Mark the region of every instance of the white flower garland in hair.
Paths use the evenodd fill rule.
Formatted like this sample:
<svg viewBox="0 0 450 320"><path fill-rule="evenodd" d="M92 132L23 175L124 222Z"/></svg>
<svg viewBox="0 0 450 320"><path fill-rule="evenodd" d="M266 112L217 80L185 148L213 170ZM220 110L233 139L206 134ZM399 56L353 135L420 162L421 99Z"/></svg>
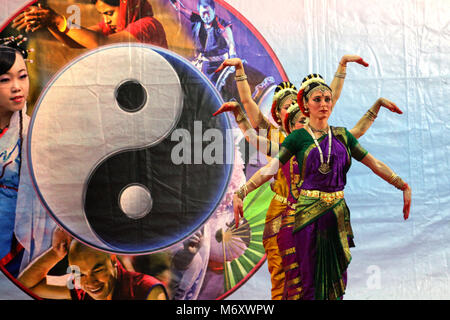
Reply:
<svg viewBox="0 0 450 320"><path fill-rule="evenodd" d="M318 82L325 84L325 80L319 77L313 77L313 78L306 80L308 81L303 82L300 88L300 90L304 90L307 91L306 87L310 85L311 83Z"/></svg>
<svg viewBox="0 0 450 320"><path fill-rule="evenodd" d="M297 95L297 91L295 89L291 88L284 88L286 89L282 89L273 95L273 101L276 101L280 99L282 95L283 95L287 92L289 92L296 97Z"/></svg>

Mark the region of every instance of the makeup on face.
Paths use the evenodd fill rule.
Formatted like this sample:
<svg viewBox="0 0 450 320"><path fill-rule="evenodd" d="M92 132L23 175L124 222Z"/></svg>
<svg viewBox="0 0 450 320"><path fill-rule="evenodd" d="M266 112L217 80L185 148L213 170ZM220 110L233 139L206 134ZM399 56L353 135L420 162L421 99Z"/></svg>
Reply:
<svg viewBox="0 0 450 320"><path fill-rule="evenodd" d="M27 68L23 57L18 53L16 53L16 58L12 67L5 73L0 75L0 113L11 113L23 109L27 100L29 91L29 80Z"/></svg>

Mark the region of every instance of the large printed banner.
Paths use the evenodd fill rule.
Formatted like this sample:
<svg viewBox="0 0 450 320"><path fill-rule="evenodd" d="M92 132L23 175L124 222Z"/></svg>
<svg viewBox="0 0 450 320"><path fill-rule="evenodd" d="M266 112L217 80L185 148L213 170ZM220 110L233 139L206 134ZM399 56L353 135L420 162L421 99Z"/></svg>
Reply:
<svg viewBox="0 0 450 320"><path fill-rule="evenodd" d="M0 300L13 297L43 298L28 289L29 283L18 282L19 274L50 248L56 225L96 256L107 257L123 270L151 276L165 285L171 300L198 299L271 299L271 283L262 239L267 208L273 195L269 183L248 196L244 205L245 219L237 230L234 226L231 199L234 191L268 160L247 144L231 113L212 116L224 101L239 100L233 67L215 72L225 58L242 58L253 99L269 120L274 87L288 78L298 89L305 74L320 73L329 85L344 54L360 55L369 65L365 68L353 62L347 65L344 88L329 120L330 125L352 128L380 96L394 102L404 112L400 115L381 107L369 130L358 140L367 151L391 167L413 189L410 217L405 221L402 214L402 193L357 161L353 161L345 185L345 199L350 210L355 243L347 275L346 299L446 299L450 297L449 247L450 223L450 141L447 96L450 91L450 2L446 0L281 0L221 0L211 1L189 0L50 0L44 1L0 0L0 39L24 34L31 62L27 62L30 84L24 135L23 161L15 221L1 219L0 248ZM66 255L47 272L47 284L76 289L87 258L80 258L74 268ZM0 180L11 155L19 157L15 142L0 138ZM0 187L0 218L6 217L11 189ZM24 23L24 12L39 11L39 21ZM94 30L101 38L73 35L75 30ZM52 12L67 19L44 19ZM99 293L103 288L93 286L91 294ZM55 239L64 239L58 231ZM51 32L56 27L64 32Z"/></svg>
<svg viewBox="0 0 450 320"><path fill-rule="evenodd" d="M274 87L287 78L276 56L257 30L238 12L223 1L169 0L92 1L55 0L23 3L23 7L12 15L2 29L0 38L24 35L28 38L30 90L27 113L31 116L26 139L28 191L40 199L31 205L29 199L19 197L14 235L25 252L21 259L11 256L2 270L20 287L35 298L42 298L24 287L16 277L50 247L56 225L84 245L103 254L111 255L123 269L153 276L165 285L170 299L222 299L240 287L266 261L262 239L266 211L273 194L268 184L247 200L245 221L237 229L233 223L232 195L264 161L245 141L234 120L225 114L212 117L222 103L238 96L234 78L234 67L226 67L220 72L215 72L226 58L240 57L245 66L253 98L268 115ZM79 273L66 256L48 271L48 284L73 286ZM58 34L52 31L51 18L59 15L72 33ZM27 24L26 15L38 11L36 20ZM102 35L102 42L91 36L96 32Z"/></svg>

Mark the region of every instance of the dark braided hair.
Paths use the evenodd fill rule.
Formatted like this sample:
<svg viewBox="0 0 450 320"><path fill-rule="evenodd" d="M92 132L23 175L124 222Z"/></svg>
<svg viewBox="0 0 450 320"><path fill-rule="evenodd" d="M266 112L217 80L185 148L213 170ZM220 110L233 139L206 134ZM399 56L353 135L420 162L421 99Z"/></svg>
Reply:
<svg viewBox="0 0 450 320"><path fill-rule="evenodd" d="M284 120L280 118L279 114L281 106L286 99L290 97L294 100L297 95L297 89L294 84L288 81L284 81L279 83L275 89L272 104L271 110L272 118L281 126Z"/></svg>

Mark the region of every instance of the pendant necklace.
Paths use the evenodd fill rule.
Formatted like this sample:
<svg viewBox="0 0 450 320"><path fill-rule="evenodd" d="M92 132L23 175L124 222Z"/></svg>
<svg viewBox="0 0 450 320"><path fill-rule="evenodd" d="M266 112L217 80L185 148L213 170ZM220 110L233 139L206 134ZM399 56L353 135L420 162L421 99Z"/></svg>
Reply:
<svg viewBox="0 0 450 320"><path fill-rule="evenodd" d="M328 156L327 163L324 163L323 154L323 153L319 144L317 140L312 131L312 128L308 125L307 127L309 132L313 139L316 145L320 155L320 160L321 164L318 170L320 173L324 174L328 174L331 170L329 163L330 162L331 150L332 140L330 127L328 127Z"/></svg>

